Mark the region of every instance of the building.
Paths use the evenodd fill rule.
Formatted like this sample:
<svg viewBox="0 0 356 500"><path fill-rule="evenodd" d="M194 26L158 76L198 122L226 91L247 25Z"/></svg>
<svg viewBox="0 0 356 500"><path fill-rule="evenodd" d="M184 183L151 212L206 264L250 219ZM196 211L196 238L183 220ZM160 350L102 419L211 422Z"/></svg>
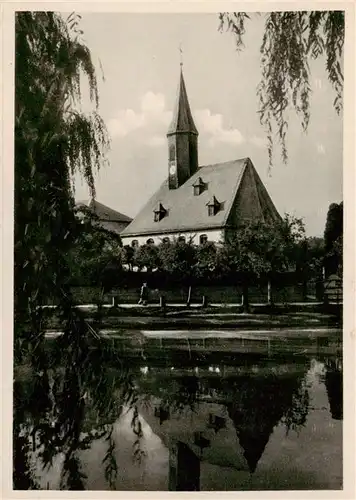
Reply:
<svg viewBox="0 0 356 500"><path fill-rule="evenodd" d="M76 204L76 207L79 209L83 207L91 212L95 217L95 222L98 228L105 231L116 234L120 235L125 228L129 225L132 220L130 217L114 210L99 202L95 200L91 200L87 201L81 201Z"/></svg>
<svg viewBox="0 0 356 500"><path fill-rule="evenodd" d="M167 133L168 149L168 174L167 178L130 224L121 233L123 244L134 246L171 241L175 238L199 244L209 241L223 242L231 231L236 231L240 222L250 219L276 220L280 217L250 158L235 159L231 161L210 165L198 166L198 131L194 123L188 99L183 73L181 68L177 100L172 121Z"/></svg>

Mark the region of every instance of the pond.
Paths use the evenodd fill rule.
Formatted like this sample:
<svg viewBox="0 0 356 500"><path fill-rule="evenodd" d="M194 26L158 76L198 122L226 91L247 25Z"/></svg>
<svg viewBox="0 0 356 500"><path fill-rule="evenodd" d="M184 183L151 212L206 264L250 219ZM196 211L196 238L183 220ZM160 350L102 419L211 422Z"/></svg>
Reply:
<svg viewBox="0 0 356 500"><path fill-rule="evenodd" d="M129 371L135 390L134 405L119 405L118 418L107 417L114 421L111 440L118 472L111 489L124 490L281 490L342 489L342 363L339 357L329 355L305 357L269 356L246 354L231 356L219 353L209 357L196 357L166 349L162 356L152 355L131 358ZM88 449L78 452L86 490L110 490L103 464L109 442L103 437L93 441ZM39 459L33 454L34 472L41 489L59 489L63 457L60 452L49 469L42 470ZM101 399L101 392L96 391L93 398ZM89 420L89 426L94 427L97 419ZM105 410L100 418L105 419Z"/></svg>

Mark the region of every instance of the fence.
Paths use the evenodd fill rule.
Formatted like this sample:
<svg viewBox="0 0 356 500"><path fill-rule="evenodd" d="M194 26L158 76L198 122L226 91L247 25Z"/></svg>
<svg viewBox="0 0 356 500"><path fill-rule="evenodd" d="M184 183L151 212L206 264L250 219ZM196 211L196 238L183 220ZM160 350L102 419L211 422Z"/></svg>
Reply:
<svg viewBox="0 0 356 500"><path fill-rule="evenodd" d="M325 284L325 299L329 302L334 302L338 303L342 302L343 297L342 284L342 280L339 276L335 275L330 275L326 281Z"/></svg>
<svg viewBox="0 0 356 500"><path fill-rule="evenodd" d="M242 287L229 285L200 285L192 287L191 296L191 303L201 303L204 296L208 297L210 303L229 304L239 304L242 300ZM273 300L278 303L307 302L315 302L316 298L312 295L305 296L305 290L302 285L288 285L280 287L272 287ZM180 286L160 288L149 288L149 302L154 303L159 303L160 296L164 296L166 303L186 303L188 295L188 285ZM110 294L105 294L104 299L104 303L111 303L113 295L117 297L117 304L134 304L138 302L140 291L140 286L127 286L111 290ZM99 287L83 287L77 286L72 288L72 292L76 303L83 304L97 303L100 299L101 291ZM267 285L257 285L249 287L249 298L251 303L267 303L268 296Z"/></svg>

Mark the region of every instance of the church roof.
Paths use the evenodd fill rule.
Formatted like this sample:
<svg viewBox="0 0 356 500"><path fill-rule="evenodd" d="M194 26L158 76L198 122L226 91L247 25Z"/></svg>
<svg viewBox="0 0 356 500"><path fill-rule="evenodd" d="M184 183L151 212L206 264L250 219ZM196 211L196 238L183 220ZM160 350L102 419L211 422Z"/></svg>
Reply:
<svg viewBox="0 0 356 500"><path fill-rule="evenodd" d="M235 218L257 217L277 219L279 215L271 200L250 159L244 158L226 162L203 166L177 189L169 189L167 179L160 187L129 225L121 232L122 236L130 236L190 231L221 228L238 223ZM194 195L194 185L200 176L206 188L198 195ZM160 203L165 211L165 216L160 220L155 222L154 211ZM208 205L214 196L220 206L213 215L209 214Z"/></svg>
<svg viewBox="0 0 356 500"><path fill-rule="evenodd" d="M186 89L183 75L182 68L180 74L180 79L176 103L171 123L169 127L167 135L173 134L179 132L190 132L198 135L198 132L193 119L189 103Z"/></svg>

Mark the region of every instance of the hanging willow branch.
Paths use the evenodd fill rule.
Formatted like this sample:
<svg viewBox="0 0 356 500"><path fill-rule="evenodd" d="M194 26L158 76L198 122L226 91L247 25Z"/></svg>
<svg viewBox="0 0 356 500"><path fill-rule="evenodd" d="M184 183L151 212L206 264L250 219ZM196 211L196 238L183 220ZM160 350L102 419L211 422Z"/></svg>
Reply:
<svg viewBox="0 0 356 500"><path fill-rule="evenodd" d="M265 21L264 32L260 48L261 58L261 79L257 89L259 108L260 121L266 131L268 146L269 166L272 167L274 136L276 134L280 143L283 162L287 163L288 157L286 143L288 124L287 114L289 107L293 108L300 119L303 130L307 130L310 118L310 98L311 94L309 61L324 55L326 59L326 72L336 94L333 105L338 114L342 112L343 75L342 62L344 39L344 11L299 11L295 12L274 12L265 14ZM219 14L220 30L226 29L233 33L238 51L242 50L244 46L243 42L246 31L246 23L250 21L250 16L243 12L241 13L223 13Z"/></svg>
<svg viewBox="0 0 356 500"><path fill-rule="evenodd" d="M53 12L18 12L16 17L15 128L15 251L14 298L15 304L14 349L15 369L28 365L32 382L27 397L20 391L14 391L14 466L13 481L15 489L37 488L30 465L28 443L31 438L35 448L41 449L40 458L45 466L50 466L55 456L62 451L65 455L61 486L72 489L84 489L84 483L77 452L105 431L102 425L95 426L100 433L89 431L83 441L82 434L89 408L99 421L105 417L115 420L119 414L112 402L114 396L106 391L103 382L108 376L108 369L103 361L117 357L114 351L109 349L75 309L75 304L69 290L70 268L67 256L76 240L79 228L74 213L73 175L79 172L87 183L91 196L95 197L94 174L104 162L109 145L106 128L98 113L99 98L96 76L89 49L81 42L80 16L72 14L66 19ZM54 355L50 356L44 337L46 322L43 306L49 299L58 304L58 321L64 332L62 339L55 343ZM86 77L94 110L90 115L80 112L81 89L80 84L82 76ZM100 402L92 397L98 387L101 393ZM124 382L121 375L115 383L122 386ZM31 429L31 436L23 434L25 428Z"/></svg>

